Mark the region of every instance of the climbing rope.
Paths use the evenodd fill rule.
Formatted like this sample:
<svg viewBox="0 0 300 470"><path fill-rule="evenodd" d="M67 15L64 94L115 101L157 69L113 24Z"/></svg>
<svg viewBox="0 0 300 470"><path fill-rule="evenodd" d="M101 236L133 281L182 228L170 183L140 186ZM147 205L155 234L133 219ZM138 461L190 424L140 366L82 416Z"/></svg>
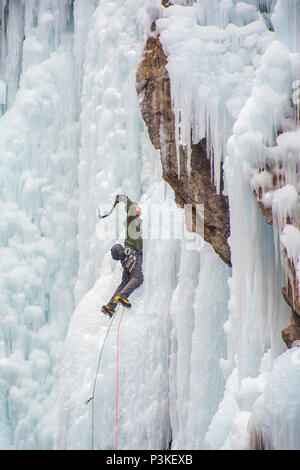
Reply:
<svg viewBox="0 0 300 470"><path fill-rule="evenodd" d="M115 448L117 451L118 433L118 392L119 372L119 337L120 327L123 316L125 309L125 307L124 307L119 321L117 333L117 368L116 387L116 424L115 429L116 427L115 442Z"/></svg>
<svg viewBox="0 0 300 470"><path fill-rule="evenodd" d="M86 406L91 400L92 402L92 448L94 451L94 438L95 418L95 400L94 402L96 386L100 367L103 350L111 327L116 316L119 306L119 304L115 313L112 317L111 319L103 342L99 353L98 363L96 372L95 377L93 388L92 396L86 401Z"/></svg>
<svg viewBox="0 0 300 470"><path fill-rule="evenodd" d="M93 388L92 396L86 401L86 406L92 400L92 450L94 450L95 420L95 393L100 367L103 350L110 331L112 325L118 311L119 304L115 313L112 317L109 324L105 337L100 350ZM115 443L115 447L117 450L118 427L118 393L119 371L119 335L121 322L124 314L125 308L124 306L119 322L117 332L117 366L116 389L116 426Z"/></svg>

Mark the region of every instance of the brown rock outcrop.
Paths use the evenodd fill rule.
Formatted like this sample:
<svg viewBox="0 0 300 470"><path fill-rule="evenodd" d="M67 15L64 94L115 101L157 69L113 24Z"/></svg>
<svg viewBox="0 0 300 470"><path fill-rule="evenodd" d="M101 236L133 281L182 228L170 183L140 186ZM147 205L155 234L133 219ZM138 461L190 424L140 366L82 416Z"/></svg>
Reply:
<svg viewBox="0 0 300 470"><path fill-rule="evenodd" d="M287 258L286 250L284 250L285 263L287 266L289 276L286 282L286 286L281 289L282 294L285 300L295 313L300 317L300 296L299 283L295 267L293 261Z"/></svg>
<svg viewBox="0 0 300 470"><path fill-rule="evenodd" d="M197 231L202 235L204 231L204 239L211 244L216 252L227 265L231 266L231 257L230 248L227 241L230 233L228 198L222 194L217 194L213 181L210 162L207 156L205 139L191 147L191 171L187 171L187 149L179 145L179 155L177 154L175 134L175 118L172 107L171 86L167 68L167 58L160 43L159 36L155 31L155 22L152 27L152 33L147 40L136 75L136 85L142 117L147 126L150 139L156 149L160 149L163 177L174 190L176 204L182 207L187 204L192 204L195 209L193 213L193 227L187 227L188 230ZM204 224L199 232L197 228L196 219L197 215L201 217ZM199 204L204 205L204 217L199 211Z"/></svg>
<svg viewBox="0 0 300 470"><path fill-rule="evenodd" d="M291 260L287 258L286 250L284 250L285 261L288 271L289 275L287 278L286 285L281 290L283 297L292 310L291 320L291 324L286 328L282 330L282 337L288 348L292 347L294 341L300 341L300 295L299 282L297 277L296 270L294 264Z"/></svg>
<svg viewBox="0 0 300 470"><path fill-rule="evenodd" d="M300 339L300 316L295 313L292 310L291 320L291 324L287 327L282 330L282 338L285 343L288 348L294 347L293 346L297 340L297 343Z"/></svg>

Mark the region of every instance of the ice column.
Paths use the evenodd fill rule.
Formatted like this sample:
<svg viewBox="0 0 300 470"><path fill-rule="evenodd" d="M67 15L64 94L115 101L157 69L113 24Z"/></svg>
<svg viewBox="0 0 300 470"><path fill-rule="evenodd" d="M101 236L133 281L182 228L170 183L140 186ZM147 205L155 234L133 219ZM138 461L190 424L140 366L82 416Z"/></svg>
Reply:
<svg viewBox="0 0 300 470"><path fill-rule="evenodd" d="M116 232L108 236L104 234L98 237L96 230L98 220L97 210L99 206L104 213L112 207L116 194L121 193L127 194L134 200L138 200L140 196L141 147L140 140L141 121L135 86L135 72L141 52L143 35L141 12L144 6L136 1L120 1L115 2L101 1L94 14L86 50L86 58L83 71L81 129L81 137L78 172L79 182L79 254L80 260L78 281L76 285L76 295L78 300L95 282L102 258L111 245L111 240L118 237ZM109 220L101 222L99 229L102 232L116 224L114 213ZM86 214L90 214L88 221Z"/></svg>
<svg viewBox="0 0 300 470"><path fill-rule="evenodd" d="M27 449L41 449L52 448L55 428L56 389L61 348L74 306L73 288L77 267L77 176L76 172L77 156L76 151L78 130L75 102L77 98L72 55L72 15L70 1L62 5L60 1L29 2L9 2L6 19L6 39L2 41L2 66L6 54L10 53L5 72L6 80L13 76L8 89L8 111L0 118L0 162L1 226L0 233L2 261L0 271L1 297L0 364L1 376L1 423L7 424L1 437L2 448ZM7 6L8 2L2 2L2 6Z"/></svg>

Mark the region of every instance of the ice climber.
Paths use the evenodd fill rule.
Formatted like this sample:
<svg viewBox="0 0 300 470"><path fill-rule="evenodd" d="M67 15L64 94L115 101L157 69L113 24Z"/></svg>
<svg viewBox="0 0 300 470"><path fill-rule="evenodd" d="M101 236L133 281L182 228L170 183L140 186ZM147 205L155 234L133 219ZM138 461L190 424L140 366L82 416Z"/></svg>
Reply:
<svg viewBox="0 0 300 470"><path fill-rule="evenodd" d="M115 205L124 201L127 213L126 220L126 237L124 247L120 244L115 244L111 249L111 255L113 259L121 262L123 269L122 280L108 303L102 307L101 311L112 318L116 308L119 303L130 309L131 305L128 299L131 293L143 283L142 258L143 245L142 234L142 223L140 217L141 213L141 209L136 203L131 201L126 195L116 195Z"/></svg>

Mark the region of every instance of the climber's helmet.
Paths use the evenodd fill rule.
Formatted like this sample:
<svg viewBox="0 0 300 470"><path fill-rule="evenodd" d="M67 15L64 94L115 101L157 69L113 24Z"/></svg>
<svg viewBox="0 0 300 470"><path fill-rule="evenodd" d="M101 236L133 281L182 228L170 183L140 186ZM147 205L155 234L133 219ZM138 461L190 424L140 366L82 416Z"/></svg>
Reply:
<svg viewBox="0 0 300 470"><path fill-rule="evenodd" d="M114 260L120 260L125 257L124 253L124 249L122 245L120 244L115 244L111 249L111 255Z"/></svg>

